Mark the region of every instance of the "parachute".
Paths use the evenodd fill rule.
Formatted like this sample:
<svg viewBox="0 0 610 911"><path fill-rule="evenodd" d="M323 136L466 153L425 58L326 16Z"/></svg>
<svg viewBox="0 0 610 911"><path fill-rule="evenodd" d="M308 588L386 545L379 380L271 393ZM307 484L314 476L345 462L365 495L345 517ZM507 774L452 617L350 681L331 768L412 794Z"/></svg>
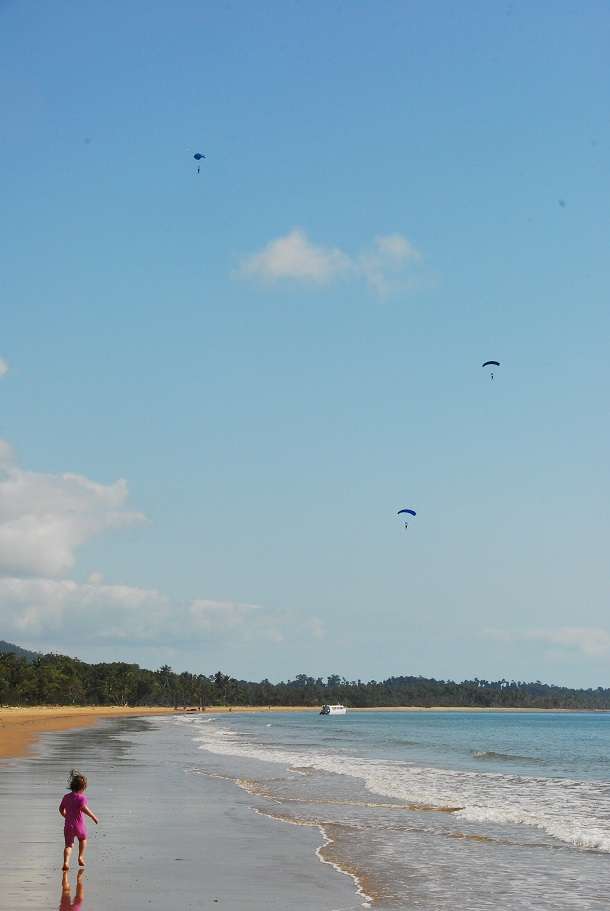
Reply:
<svg viewBox="0 0 610 911"><path fill-rule="evenodd" d="M199 174L200 172L200 164L201 160L205 159L207 157L205 155L199 152L195 152L197 153L193 154L193 159L197 162L197 166L196 173Z"/></svg>
<svg viewBox="0 0 610 911"><path fill-rule="evenodd" d="M482 365L483 368L490 366L494 367L498 367L500 366L500 362L496 360L487 360L489 361L485 361ZM494 374L493 369L490 374L491 380L495 379L494 378Z"/></svg>
<svg viewBox="0 0 610 911"><path fill-rule="evenodd" d="M406 514L415 517L416 515L416 511L410 508L403 508L397 512L397 515L401 515ZM408 521L404 521L404 528L407 529L408 527Z"/></svg>

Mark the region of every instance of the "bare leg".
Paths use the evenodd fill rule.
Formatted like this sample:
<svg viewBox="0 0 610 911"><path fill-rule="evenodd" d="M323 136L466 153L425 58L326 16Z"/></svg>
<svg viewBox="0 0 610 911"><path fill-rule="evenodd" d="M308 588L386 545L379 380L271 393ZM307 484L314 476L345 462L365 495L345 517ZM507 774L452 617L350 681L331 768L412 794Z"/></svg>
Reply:
<svg viewBox="0 0 610 911"><path fill-rule="evenodd" d="M79 851L78 862L80 867L85 867L85 862L84 857L86 849L87 843L87 839L79 839Z"/></svg>
<svg viewBox="0 0 610 911"><path fill-rule="evenodd" d="M68 871L69 867L69 862L71 854L72 848L71 846L65 846L64 852L63 871Z"/></svg>

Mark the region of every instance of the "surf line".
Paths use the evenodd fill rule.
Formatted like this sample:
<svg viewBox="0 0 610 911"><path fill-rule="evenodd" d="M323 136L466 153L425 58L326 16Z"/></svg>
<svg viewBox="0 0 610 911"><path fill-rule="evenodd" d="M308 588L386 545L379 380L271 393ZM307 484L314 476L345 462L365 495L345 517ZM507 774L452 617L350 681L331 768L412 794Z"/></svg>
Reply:
<svg viewBox="0 0 610 911"><path fill-rule="evenodd" d="M291 819L285 816L268 812L255 807L250 807L255 813L278 822L283 822L292 825L309 827L318 829L324 839L323 844L316 849L315 854L320 862L331 867L337 872L350 878L354 885L356 893L362 900L361 904L362 908L370 908L375 899L365 892L361 879L356 873L345 868L336 862L326 859L323 854L324 850L334 843L334 839L329 835L323 823L311 821Z"/></svg>

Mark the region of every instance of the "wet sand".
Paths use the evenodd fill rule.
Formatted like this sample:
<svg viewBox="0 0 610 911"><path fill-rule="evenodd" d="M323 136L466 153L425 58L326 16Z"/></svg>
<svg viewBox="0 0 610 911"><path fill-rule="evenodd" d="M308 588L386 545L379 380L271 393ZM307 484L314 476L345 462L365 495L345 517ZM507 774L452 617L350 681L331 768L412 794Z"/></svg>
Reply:
<svg viewBox="0 0 610 911"><path fill-rule="evenodd" d="M189 737L176 738L175 727L158 719L126 718L101 720L95 727L42 734L27 758L0 760L0 851L3 861L0 907L3 911L47 911L68 908L68 888L73 901L78 879L82 910L124 908L133 911L165 911L169 908L268 911L355 911L362 906L351 878L338 873L315 857L321 834L313 828L289 827L252 811L250 796L229 782L191 773L202 762ZM79 878L75 857L67 882L61 880L62 822L57 810L70 766L82 767L89 777L88 800L101 821L98 827L89 821L89 844L86 870Z"/></svg>
<svg viewBox="0 0 610 911"><path fill-rule="evenodd" d="M91 726L101 719L108 717L118 717L167 714L175 710L163 708L83 707L36 707L32 708L0 708L0 758L22 756L29 752L39 735L44 732Z"/></svg>

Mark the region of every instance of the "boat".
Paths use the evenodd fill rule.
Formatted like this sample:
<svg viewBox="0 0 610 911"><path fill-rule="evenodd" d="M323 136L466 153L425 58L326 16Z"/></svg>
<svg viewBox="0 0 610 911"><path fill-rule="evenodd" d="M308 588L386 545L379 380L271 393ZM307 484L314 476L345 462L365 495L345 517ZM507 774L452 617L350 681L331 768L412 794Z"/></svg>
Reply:
<svg viewBox="0 0 610 911"><path fill-rule="evenodd" d="M320 715L345 715L347 710L343 705L339 704L334 705L324 704L320 712Z"/></svg>

